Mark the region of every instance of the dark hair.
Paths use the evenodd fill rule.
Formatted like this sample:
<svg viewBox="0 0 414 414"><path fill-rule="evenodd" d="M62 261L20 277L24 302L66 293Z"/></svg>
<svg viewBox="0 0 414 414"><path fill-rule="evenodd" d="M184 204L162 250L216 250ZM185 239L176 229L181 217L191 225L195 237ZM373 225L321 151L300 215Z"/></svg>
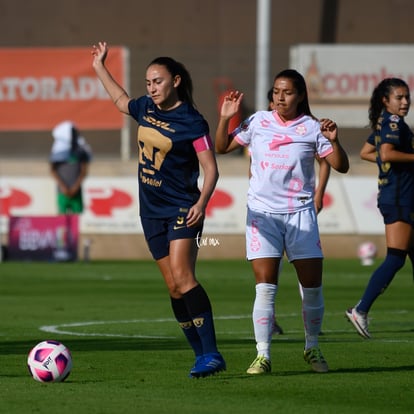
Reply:
<svg viewBox="0 0 414 414"><path fill-rule="evenodd" d="M271 110L271 103L273 103L273 87L269 89L267 93L268 109L269 110Z"/></svg>
<svg viewBox="0 0 414 414"><path fill-rule="evenodd" d="M372 130L375 130L380 116L384 108L383 98L389 99L390 94L393 88L400 87L405 87L409 92L409 88L406 82L401 79L397 78L386 78L381 81L374 89L370 100L369 115L370 126Z"/></svg>
<svg viewBox="0 0 414 414"><path fill-rule="evenodd" d="M285 69L277 74L274 79L274 81L280 78L287 78L292 80L293 84L299 95L303 95L303 100L299 104L297 110L298 114L303 113L310 116L314 117L311 112L310 108L306 84L304 77L297 71L293 69Z"/></svg>
<svg viewBox="0 0 414 414"><path fill-rule="evenodd" d="M271 87L267 93L267 98L269 105L272 101L273 103L273 86L272 89Z"/></svg>
<svg viewBox="0 0 414 414"><path fill-rule="evenodd" d="M159 65L164 66L173 78L179 74L181 81L177 89L178 97L181 101L186 102L194 106L195 106L192 94L193 94L193 85L192 80L190 74L183 64L177 61L170 57L158 57L153 60L148 66L155 65Z"/></svg>

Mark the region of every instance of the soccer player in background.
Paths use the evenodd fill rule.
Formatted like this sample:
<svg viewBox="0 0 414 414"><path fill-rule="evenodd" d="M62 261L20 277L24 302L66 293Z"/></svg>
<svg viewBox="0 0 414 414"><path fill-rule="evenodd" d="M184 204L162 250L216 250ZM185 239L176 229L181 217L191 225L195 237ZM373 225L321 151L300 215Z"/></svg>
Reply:
<svg viewBox="0 0 414 414"><path fill-rule="evenodd" d="M249 147L251 158L251 178L249 183L246 234L247 259L251 262L256 283L256 294L252 316L256 342L257 356L247 370L247 374L262 374L271 372L271 357L270 352L274 318L274 308L278 282L279 265L284 253L295 268L299 283L303 286L302 313L305 331L305 345L303 357L315 372L323 373L328 371L328 365L319 347L318 339L324 312L324 303L322 289L322 255L314 199L315 177L314 159L316 153L338 171L344 173L349 170L349 160L338 139L338 130L334 121L327 119L317 120L310 112L306 84L302 75L295 70L287 69L276 75L273 85L274 111L257 111L229 135L227 131L229 120L236 113L244 95L237 91L229 93L224 99L217 128L215 146L217 153L226 154L241 146Z"/></svg>
<svg viewBox="0 0 414 414"><path fill-rule="evenodd" d="M106 42L99 42L92 50L94 70L119 111L132 116L138 123L137 141L139 162L138 166L139 204L141 222L149 249L161 272L169 292L172 309L181 328L195 354L195 362L190 371L190 377L205 377L226 369L225 361L217 348L212 308L208 295L196 278L195 271L198 250L196 240L202 233L206 207L218 181L218 169L207 122L195 107L192 95L193 86L190 74L182 64L169 57L158 57L148 65L145 78L147 95L136 99L130 98L127 93L114 79L105 65L108 50ZM198 185L199 169L200 164L203 171L203 184L200 192Z"/></svg>
<svg viewBox="0 0 414 414"><path fill-rule="evenodd" d="M396 274L404 265L408 253L413 261L413 252L410 246L413 237L414 215L414 152L413 143L414 135L404 119L408 113L411 103L409 87L401 78L385 78L374 89L370 99L369 118L372 134L361 150L360 154L363 159L376 162L378 167L378 199L377 204L385 225L385 233L387 250L385 259L379 267L374 271L360 300L356 305L345 312L346 316L361 336L367 339L371 337L368 327L368 313L378 296L386 290Z"/></svg>
<svg viewBox="0 0 414 414"><path fill-rule="evenodd" d="M375 134L376 133L372 132L365 142L360 151L360 155L361 159L374 163L376 163L377 156L375 142ZM413 280L414 280L414 232L412 232L408 253L408 257L411 263Z"/></svg>
<svg viewBox="0 0 414 414"><path fill-rule="evenodd" d="M69 121L63 121L54 127L52 131L52 135L54 139L49 159L51 167L51 173L57 184L57 205L59 214L79 214L83 212L82 184L86 177L88 172L88 167L92 157L92 153L90 148L73 122Z"/></svg>

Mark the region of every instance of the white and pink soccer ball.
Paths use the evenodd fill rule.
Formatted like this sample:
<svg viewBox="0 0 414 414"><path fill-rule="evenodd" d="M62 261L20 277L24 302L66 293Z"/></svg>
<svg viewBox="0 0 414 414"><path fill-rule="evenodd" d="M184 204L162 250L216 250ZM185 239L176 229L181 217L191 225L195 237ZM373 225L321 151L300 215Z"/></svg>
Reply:
<svg viewBox="0 0 414 414"><path fill-rule="evenodd" d="M372 242L370 240L359 245L358 250L358 256L361 261L361 264L365 266L369 266L373 264L377 254L377 249L376 245Z"/></svg>
<svg viewBox="0 0 414 414"><path fill-rule="evenodd" d="M49 340L38 343L29 353L27 361L29 371L31 375L36 381L43 382L63 382L68 376L72 368L72 358L69 349L63 344L57 341Z"/></svg>

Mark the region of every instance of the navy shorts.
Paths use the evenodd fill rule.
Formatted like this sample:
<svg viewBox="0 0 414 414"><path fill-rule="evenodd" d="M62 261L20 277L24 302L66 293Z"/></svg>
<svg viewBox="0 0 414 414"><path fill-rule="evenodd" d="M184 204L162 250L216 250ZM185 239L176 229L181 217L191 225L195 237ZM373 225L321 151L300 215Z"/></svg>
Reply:
<svg viewBox="0 0 414 414"><path fill-rule="evenodd" d="M383 218L384 224L391 224L400 221L405 222L409 224L414 228L414 212L412 208L407 206L399 206L382 204L378 206L378 207Z"/></svg>
<svg viewBox="0 0 414 414"><path fill-rule="evenodd" d="M169 246L171 240L184 239L195 239L200 238L202 234L203 226L191 227L187 227L185 217L181 216L177 217L158 219L140 217L144 234L146 240L150 251L154 259L157 260L169 255Z"/></svg>

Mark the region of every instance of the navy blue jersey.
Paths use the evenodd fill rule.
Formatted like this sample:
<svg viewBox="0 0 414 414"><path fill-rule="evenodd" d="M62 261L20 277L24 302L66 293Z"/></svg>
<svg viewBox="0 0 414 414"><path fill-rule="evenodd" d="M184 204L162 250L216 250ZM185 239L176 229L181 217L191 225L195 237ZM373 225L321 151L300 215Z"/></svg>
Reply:
<svg viewBox="0 0 414 414"><path fill-rule="evenodd" d="M185 213L198 199L201 193L198 187L199 163L193 142L199 138L209 135L209 128L207 123L200 113L189 104L183 103L176 108L168 111L160 110L147 95L129 102L129 113L138 123L137 141L139 158L138 171L140 216L150 218L165 218Z"/></svg>
<svg viewBox="0 0 414 414"><path fill-rule="evenodd" d="M384 111L378 121L375 133L375 143L377 155L376 159L379 170L378 185L379 190L378 197L378 204L386 204L390 205L414 207L414 163L400 162L382 162L379 155L380 146L385 143L392 144L397 151L408 153L414 153L414 148L413 133L405 122L403 118Z"/></svg>
<svg viewBox="0 0 414 414"><path fill-rule="evenodd" d="M369 137L367 138L366 142L374 146L375 146L375 133L373 133L375 132L371 133Z"/></svg>

